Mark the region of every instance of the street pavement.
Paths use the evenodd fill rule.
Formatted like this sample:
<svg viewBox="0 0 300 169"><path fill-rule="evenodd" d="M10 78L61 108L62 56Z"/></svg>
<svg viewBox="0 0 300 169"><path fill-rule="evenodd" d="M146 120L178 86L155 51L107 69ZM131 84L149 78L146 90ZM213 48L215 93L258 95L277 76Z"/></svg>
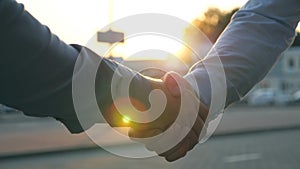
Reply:
<svg viewBox="0 0 300 169"><path fill-rule="evenodd" d="M85 150L70 152L47 154L27 156L15 158L3 159L0 160L0 168L3 169L151 169L155 168L164 169L296 169L300 168L300 129L287 129L285 130L276 130L256 133L254 132L242 134L217 136L212 138L204 144L199 145L183 159L172 163L168 163L162 157L155 157L144 159L131 159L117 156L100 149ZM129 151L138 148L133 145L119 147Z"/></svg>
<svg viewBox="0 0 300 169"><path fill-rule="evenodd" d="M187 158L174 163L168 163L159 157L144 159L129 159L115 156L99 148L95 148L95 144L84 134L72 135L58 122L51 119L27 118L17 115L13 118L9 117L0 118L0 169L35 168L92 168L115 168L129 169L140 168L153 168L157 167L162 168L247 168L300 168L300 107L291 106L289 107L253 107L235 106L226 111L220 124L214 136L205 143L197 146L195 150L188 154ZM108 140L107 144L114 145L122 149L130 151L139 151L139 147L135 145L127 145L121 140ZM88 147L92 147L92 149L85 149ZM73 150L71 151L61 151L63 150ZM109 134L104 137L110 137Z"/></svg>

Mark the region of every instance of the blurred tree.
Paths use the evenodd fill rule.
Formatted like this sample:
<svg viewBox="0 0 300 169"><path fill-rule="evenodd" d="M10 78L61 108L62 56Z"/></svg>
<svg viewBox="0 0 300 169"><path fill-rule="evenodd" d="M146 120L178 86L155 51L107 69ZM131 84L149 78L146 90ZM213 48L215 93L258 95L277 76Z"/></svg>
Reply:
<svg viewBox="0 0 300 169"><path fill-rule="evenodd" d="M186 64L191 65L203 58L207 53L211 47L211 43L214 43L230 21L232 16L239 8L234 9L230 11L222 11L217 8L209 8L206 12L198 17L193 21L191 26L187 27L184 34L184 40L190 44L189 48L184 46L180 53L181 58Z"/></svg>
<svg viewBox="0 0 300 169"><path fill-rule="evenodd" d="M192 21L192 26L187 27L185 31L184 37L185 41L190 42L192 44L189 48L185 47L180 51L181 58L186 64L191 65L203 58L207 53L212 45L208 45L208 40L212 43L215 43L218 38L223 31L229 23L231 19L234 14L240 8L236 8L230 11L223 11L217 8L209 8L208 10L198 17ZM300 46L300 32L298 32L294 42L293 42L292 46ZM197 28L202 31L197 31L193 26ZM207 40L204 35L209 39ZM190 50L193 49L193 51Z"/></svg>
<svg viewBox="0 0 300 169"><path fill-rule="evenodd" d="M209 8L204 14L193 21L193 25L194 25L200 29L210 40L213 44L216 41L219 36L223 31L230 21L233 14L239 9L237 8L236 8L230 11L221 11L220 9L216 8Z"/></svg>
<svg viewBox="0 0 300 169"><path fill-rule="evenodd" d="M209 8L203 15L193 21L193 25L194 25L200 29L203 33L205 33L212 43L214 43L229 23L233 15L240 8L236 8L228 12L229 11L221 11L220 9L216 8ZM292 46L300 46L300 32L297 32L297 35L294 42L293 42Z"/></svg>

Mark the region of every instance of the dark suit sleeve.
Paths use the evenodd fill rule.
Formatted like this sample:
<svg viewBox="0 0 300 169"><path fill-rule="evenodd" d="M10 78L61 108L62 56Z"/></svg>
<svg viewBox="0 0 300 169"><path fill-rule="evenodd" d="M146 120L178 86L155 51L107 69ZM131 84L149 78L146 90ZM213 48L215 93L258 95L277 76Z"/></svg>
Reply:
<svg viewBox="0 0 300 169"><path fill-rule="evenodd" d="M0 20L1 24L0 29L0 76L1 80L0 87L0 102L23 111L27 115L41 117L53 117L61 121L73 133L80 132L88 128L82 128L78 120L74 109L72 97L72 77L75 63L80 50L80 46L67 45L55 35L51 33L48 27L41 24L25 10L23 5L11 0L0 0ZM110 81L104 78L111 78L109 73L106 77L103 73L114 71L114 66L108 66L116 64L109 60L105 59L99 69L100 75L97 81ZM97 117L92 119L88 127L92 126L97 121ZM107 93L103 92L101 98L106 98ZM139 82L144 83L144 79L140 78ZM87 111L87 115L94 116L88 113L92 113Z"/></svg>

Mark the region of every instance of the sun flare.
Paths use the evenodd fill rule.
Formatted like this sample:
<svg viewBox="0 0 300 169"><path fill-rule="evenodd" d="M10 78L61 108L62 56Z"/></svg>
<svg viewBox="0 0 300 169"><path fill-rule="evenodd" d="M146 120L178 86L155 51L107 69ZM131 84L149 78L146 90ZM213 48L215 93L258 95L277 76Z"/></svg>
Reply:
<svg viewBox="0 0 300 169"><path fill-rule="evenodd" d="M88 0L84 1L62 0L54 0L50 1L44 0L18 0L18 2L25 4L25 8L35 17L41 22L49 27L53 33L57 34L60 38L67 43L76 43L84 45L89 41L94 34L109 23L124 17L144 13L159 13L174 16L189 22L198 16L209 7L214 6L224 10L229 10L233 8L238 7L245 3L248 0L229 0L225 4L223 0L203 0L199 1L189 0L184 1L164 0L165 1L157 0L148 1L132 0ZM113 51L113 54L125 58L129 58L136 53L146 48L150 48L164 50L170 53L175 53L181 48L182 44L170 39L149 35L150 36L137 37L126 40L125 44L118 44ZM146 59L164 59L168 56L164 55L165 56L145 56ZM94 44L95 48L100 48L99 44ZM103 48L110 47L106 45L102 45ZM120 30L123 32L126 34L126 30ZM185 28L181 28L183 33Z"/></svg>

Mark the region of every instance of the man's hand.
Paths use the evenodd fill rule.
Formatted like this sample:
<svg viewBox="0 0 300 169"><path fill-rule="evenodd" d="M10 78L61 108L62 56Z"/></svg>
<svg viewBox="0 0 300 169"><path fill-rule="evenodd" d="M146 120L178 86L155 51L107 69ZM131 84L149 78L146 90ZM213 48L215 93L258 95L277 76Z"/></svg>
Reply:
<svg viewBox="0 0 300 169"><path fill-rule="evenodd" d="M179 89L174 90L177 92L176 96L173 95L164 83L164 80L146 77L146 79L150 84L152 90L160 90L165 97L166 105L164 105L162 98L156 95L152 96L152 101L151 103L154 108L149 110L145 107L143 102L135 98L129 97L132 106L127 104L126 99L122 97L116 98L111 106L107 108L104 114L103 114L106 120L110 126L115 127L130 127L136 131L151 130L161 130L161 132L165 131L176 119L180 108L180 94ZM138 113L144 113L144 115L151 121L146 123L138 122L142 119L136 118L137 114L132 113L134 108L141 112L135 112ZM150 120L156 113L157 107L163 107L162 112L159 117L153 120ZM158 134L149 134L152 132L148 132L147 137L154 136ZM128 117L128 121L124 121L124 117ZM148 100L150 96L146 95L147 99L143 100ZM130 111L132 114L134 115L129 115ZM141 136L141 138L145 138L145 136ZM116 104L119 104L117 109ZM136 137L140 137L137 134Z"/></svg>
<svg viewBox="0 0 300 169"><path fill-rule="evenodd" d="M140 141L136 138L148 138L159 135L160 136L150 141L149 140L143 141L142 139L140 142L144 143L148 149L154 151L165 158L168 161L174 161L182 157L197 144L200 136L200 135L205 133L201 132L208 114L208 109L198 100L194 91L188 82L180 75L174 72L169 72L163 77L162 81L152 81L151 84L153 89L161 89L165 93L167 100L167 104L165 110L159 118L150 123L138 124L139 123L132 124L129 136L134 140ZM181 141L176 142L177 144L165 150L166 145L172 144L171 142L175 139L181 136L182 133L186 133ZM185 102L187 105L182 105L181 101ZM171 131L166 134L166 129ZM179 113L184 113L180 117ZM196 113L196 117L192 115ZM178 116L181 118L177 120Z"/></svg>

